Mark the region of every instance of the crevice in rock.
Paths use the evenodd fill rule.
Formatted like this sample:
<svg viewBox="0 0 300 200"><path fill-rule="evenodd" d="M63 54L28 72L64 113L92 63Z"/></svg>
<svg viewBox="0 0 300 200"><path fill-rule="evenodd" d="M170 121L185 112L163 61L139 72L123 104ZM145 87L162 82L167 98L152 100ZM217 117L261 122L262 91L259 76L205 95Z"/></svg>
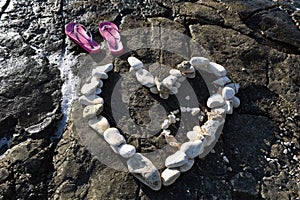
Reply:
<svg viewBox="0 0 300 200"><path fill-rule="evenodd" d="M252 11L249 15L243 17L240 13L239 15L244 24L246 24L245 21L247 20L256 14L257 14L263 11L267 11L275 8L278 8L279 5L275 5L271 6L262 8Z"/></svg>
<svg viewBox="0 0 300 200"><path fill-rule="evenodd" d="M9 5L11 1L12 0L6 0L6 1L2 7L0 13L0 19L2 15L5 11Z"/></svg>

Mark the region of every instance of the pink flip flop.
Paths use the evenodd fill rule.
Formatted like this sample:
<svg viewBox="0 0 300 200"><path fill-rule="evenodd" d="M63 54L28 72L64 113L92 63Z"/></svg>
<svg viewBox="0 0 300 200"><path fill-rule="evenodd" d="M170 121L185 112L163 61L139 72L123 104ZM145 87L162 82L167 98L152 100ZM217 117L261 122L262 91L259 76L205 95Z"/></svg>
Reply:
<svg viewBox="0 0 300 200"><path fill-rule="evenodd" d="M107 42L108 43L109 51L114 55L118 55L122 54L124 50L122 45L120 33L119 34L118 28L114 23L110 22L103 22L99 24L99 31L100 33Z"/></svg>
<svg viewBox="0 0 300 200"><path fill-rule="evenodd" d="M66 25L65 30L66 35L69 37L80 46L85 50L90 53L96 53L100 52L100 45L96 42L93 40L92 35L87 29L86 27L82 25L75 22L71 22Z"/></svg>

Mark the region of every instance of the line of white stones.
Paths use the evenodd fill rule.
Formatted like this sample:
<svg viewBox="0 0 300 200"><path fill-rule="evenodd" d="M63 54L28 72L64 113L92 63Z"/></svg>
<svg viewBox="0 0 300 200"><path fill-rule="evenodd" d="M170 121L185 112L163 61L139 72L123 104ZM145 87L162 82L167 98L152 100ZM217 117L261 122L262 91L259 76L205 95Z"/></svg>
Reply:
<svg viewBox="0 0 300 200"><path fill-rule="evenodd" d="M166 167L161 174L151 161L140 153L136 153L135 147L126 143L124 136L120 133L118 129L110 126L108 120L99 114L103 111L104 99L98 96L101 92L101 87L104 85L102 80L108 78L107 72L113 70L113 65L109 64L97 67L92 70L92 75L88 83L84 84L81 89L82 96L79 98L79 102L84 106L83 117L87 120L90 127L104 138L114 152L127 160L127 167L130 173L131 173L142 182L154 190L159 190L162 185L168 186L175 182L182 172L186 172L193 166L195 158L204 152L204 148L210 146L215 139L216 131L224 124L225 120L222 116L223 113L231 114L233 107L239 106L239 99L234 96L238 91L239 85L235 83L231 83L230 79L226 76L226 71L223 66L214 63L203 57L193 57L190 61L186 61L178 65L176 69L171 69L170 74L161 82L154 78L150 72L143 68L143 63L135 57L129 57L128 61L131 67L130 71L135 73L137 80L143 85L149 88L152 93L157 94L163 99L167 99L170 94L177 94L180 83L187 78L195 78L195 67L201 70L204 70L210 73L214 73L219 78L211 83L223 88L220 94L217 93L210 96L207 102L207 106L212 109L208 116L208 120L201 127L198 125L194 126L193 130L187 132L188 142L180 143L170 134L170 130L167 129L169 125L176 122L176 115L179 111L173 111L162 124L163 134L165 136L167 143L174 147L179 148L176 152L166 158L165 163Z"/></svg>

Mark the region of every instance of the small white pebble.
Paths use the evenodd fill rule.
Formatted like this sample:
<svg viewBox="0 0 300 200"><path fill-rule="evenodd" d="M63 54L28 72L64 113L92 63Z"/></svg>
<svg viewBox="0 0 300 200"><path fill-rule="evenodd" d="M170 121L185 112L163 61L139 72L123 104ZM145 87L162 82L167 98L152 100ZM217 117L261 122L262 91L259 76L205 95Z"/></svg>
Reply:
<svg viewBox="0 0 300 200"><path fill-rule="evenodd" d="M227 170L231 172L232 172L232 168L230 167L228 167Z"/></svg>
<svg viewBox="0 0 300 200"><path fill-rule="evenodd" d="M209 152L212 153L214 153L212 154L216 153L214 149L213 149Z"/></svg>
<svg viewBox="0 0 300 200"><path fill-rule="evenodd" d="M190 100L190 96L186 96L185 98L188 102Z"/></svg>
<svg viewBox="0 0 300 200"><path fill-rule="evenodd" d="M180 107L181 112L187 112L187 111L186 107Z"/></svg>
<svg viewBox="0 0 300 200"><path fill-rule="evenodd" d="M287 148L286 150L285 148L283 151L284 154L287 154L288 152Z"/></svg>
<svg viewBox="0 0 300 200"><path fill-rule="evenodd" d="M191 112L191 108L190 107L186 107L186 111L189 112Z"/></svg>
<svg viewBox="0 0 300 200"><path fill-rule="evenodd" d="M294 154L293 158L296 162L297 161L299 160L297 156L295 155Z"/></svg>

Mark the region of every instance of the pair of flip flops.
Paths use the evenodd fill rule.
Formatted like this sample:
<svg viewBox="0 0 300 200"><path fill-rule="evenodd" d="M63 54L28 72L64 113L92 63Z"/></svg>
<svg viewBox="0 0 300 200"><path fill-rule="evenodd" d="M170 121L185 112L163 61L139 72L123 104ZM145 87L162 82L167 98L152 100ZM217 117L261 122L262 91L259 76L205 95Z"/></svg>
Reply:
<svg viewBox="0 0 300 200"><path fill-rule="evenodd" d="M85 26L75 22L70 22L70 23L66 25L65 30L66 35L69 37L80 46L88 52L91 53L97 53L101 51L100 46L93 38L91 33ZM99 24L99 31L103 38L107 41L109 50L113 55L118 55L123 53L123 46L121 40L120 34L118 28L114 23L110 22L103 22Z"/></svg>

